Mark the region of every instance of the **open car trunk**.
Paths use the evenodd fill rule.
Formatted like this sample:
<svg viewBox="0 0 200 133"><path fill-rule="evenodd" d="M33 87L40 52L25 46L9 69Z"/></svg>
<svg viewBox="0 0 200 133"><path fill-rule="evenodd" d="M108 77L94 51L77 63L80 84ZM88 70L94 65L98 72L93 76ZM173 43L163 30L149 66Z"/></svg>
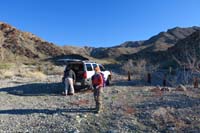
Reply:
<svg viewBox="0 0 200 133"><path fill-rule="evenodd" d="M73 62L75 63L70 63L69 66L71 66L72 70L75 72L76 76L76 82L81 82L83 80L84 68L84 64L81 62Z"/></svg>

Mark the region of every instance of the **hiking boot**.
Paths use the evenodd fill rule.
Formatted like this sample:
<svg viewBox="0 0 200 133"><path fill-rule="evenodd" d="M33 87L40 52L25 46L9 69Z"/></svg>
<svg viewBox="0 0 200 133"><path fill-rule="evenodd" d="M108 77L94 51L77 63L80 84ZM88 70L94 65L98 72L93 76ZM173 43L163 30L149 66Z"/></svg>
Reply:
<svg viewBox="0 0 200 133"><path fill-rule="evenodd" d="M98 114L102 112L102 110L95 109L95 113Z"/></svg>
<svg viewBox="0 0 200 133"><path fill-rule="evenodd" d="M96 111L98 110L94 111L95 114L99 114L100 112L101 111Z"/></svg>
<svg viewBox="0 0 200 133"><path fill-rule="evenodd" d="M69 93L68 95L75 95L73 93Z"/></svg>
<svg viewBox="0 0 200 133"><path fill-rule="evenodd" d="M63 92L62 95L63 96L67 96L67 94Z"/></svg>

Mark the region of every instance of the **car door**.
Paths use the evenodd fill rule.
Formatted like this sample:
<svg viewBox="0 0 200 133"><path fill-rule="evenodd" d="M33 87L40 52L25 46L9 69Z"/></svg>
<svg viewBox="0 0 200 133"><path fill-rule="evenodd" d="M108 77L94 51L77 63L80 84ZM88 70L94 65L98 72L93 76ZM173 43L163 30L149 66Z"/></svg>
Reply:
<svg viewBox="0 0 200 133"><path fill-rule="evenodd" d="M88 79L92 77L94 74L95 73L93 67L91 63L86 63L86 67L87 77Z"/></svg>
<svg viewBox="0 0 200 133"><path fill-rule="evenodd" d="M104 76L104 77L106 81L110 73L109 71L106 71L103 65L99 64L99 67Z"/></svg>

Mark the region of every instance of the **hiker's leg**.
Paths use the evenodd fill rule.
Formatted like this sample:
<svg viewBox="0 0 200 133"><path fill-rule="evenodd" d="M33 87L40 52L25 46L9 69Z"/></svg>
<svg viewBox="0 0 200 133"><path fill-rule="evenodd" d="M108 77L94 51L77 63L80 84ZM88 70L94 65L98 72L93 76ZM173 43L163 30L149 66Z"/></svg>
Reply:
<svg viewBox="0 0 200 133"><path fill-rule="evenodd" d="M97 98L97 105L96 103L97 107L97 109L96 107L97 111L101 111L102 107L102 88L100 88L98 89Z"/></svg>
<svg viewBox="0 0 200 133"><path fill-rule="evenodd" d="M65 78L65 82L64 80L65 86L65 94L67 95L68 94L69 84L68 78Z"/></svg>
<svg viewBox="0 0 200 133"><path fill-rule="evenodd" d="M73 79L71 78L67 78L69 79L70 89L70 93L74 94L74 90Z"/></svg>
<svg viewBox="0 0 200 133"><path fill-rule="evenodd" d="M96 108L97 110L97 105L98 97L97 92L98 94L98 90L95 86L94 88L94 97Z"/></svg>

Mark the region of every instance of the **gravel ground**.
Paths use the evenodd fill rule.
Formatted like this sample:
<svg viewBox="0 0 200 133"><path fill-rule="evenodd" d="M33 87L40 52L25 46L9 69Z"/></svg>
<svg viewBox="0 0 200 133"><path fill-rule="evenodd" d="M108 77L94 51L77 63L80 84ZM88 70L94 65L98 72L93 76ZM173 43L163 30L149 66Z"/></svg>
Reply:
<svg viewBox="0 0 200 133"><path fill-rule="evenodd" d="M103 111L99 114L94 114L94 103L92 91L86 90L76 91L75 96L62 96L61 94L63 90L63 85L59 82L61 78L59 75L48 76L48 80L44 81L32 82L31 79L25 79L17 77L10 79L1 80L0 95L1 106L0 107L0 132L70 132L74 133L91 132L119 133L124 132L200 132L200 89L189 89L186 91L174 91L168 92L152 91L153 86L144 86L138 85L136 81L127 81L124 79L114 79L111 86L104 88L103 101L104 106Z"/></svg>

